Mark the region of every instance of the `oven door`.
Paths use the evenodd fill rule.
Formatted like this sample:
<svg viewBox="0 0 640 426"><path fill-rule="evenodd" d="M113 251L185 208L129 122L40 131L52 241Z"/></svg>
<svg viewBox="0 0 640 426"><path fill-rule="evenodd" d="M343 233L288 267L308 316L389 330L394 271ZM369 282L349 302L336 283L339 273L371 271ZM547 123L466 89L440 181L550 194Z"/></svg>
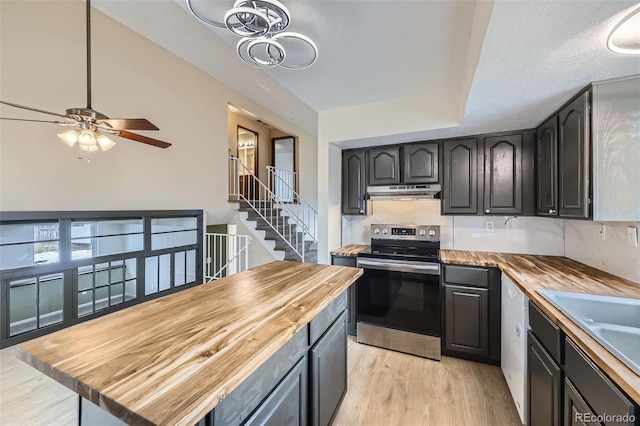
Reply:
<svg viewBox="0 0 640 426"><path fill-rule="evenodd" d="M438 337L441 337L441 316L440 263L414 262L368 258L357 258L357 265L364 269L364 275L357 281L357 321L407 332Z"/></svg>

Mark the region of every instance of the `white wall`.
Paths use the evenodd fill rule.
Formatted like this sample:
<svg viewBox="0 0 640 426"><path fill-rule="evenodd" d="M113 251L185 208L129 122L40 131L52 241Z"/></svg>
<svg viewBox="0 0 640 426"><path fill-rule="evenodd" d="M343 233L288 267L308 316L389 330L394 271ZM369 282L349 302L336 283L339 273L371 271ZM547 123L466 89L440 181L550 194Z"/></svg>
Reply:
<svg viewBox="0 0 640 426"><path fill-rule="evenodd" d="M627 226L637 227L640 233L640 222L602 222L565 220L565 256L572 259L630 280L640 284L640 248L629 246L627 242ZM599 232L601 224L606 224L605 241L600 240Z"/></svg>
<svg viewBox="0 0 640 426"><path fill-rule="evenodd" d="M69 148L55 136L64 128L46 124L2 121L0 131L0 210L61 210L204 209L207 223L224 223L233 216L232 205L227 202L227 155L228 135L227 104L232 103L299 137L301 161L301 188L304 196L313 199L317 194L315 154L317 150L317 139L297 126L230 88L153 43L93 9L92 21L93 71L93 108L112 117L146 117L162 130L146 134L174 144L165 150L114 137L118 145L109 151L92 153L90 164L76 159L79 150ZM0 82L3 100L61 113L67 108L85 106L84 1L0 1L1 44L2 56ZM2 106L1 117L56 118Z"/></svg>

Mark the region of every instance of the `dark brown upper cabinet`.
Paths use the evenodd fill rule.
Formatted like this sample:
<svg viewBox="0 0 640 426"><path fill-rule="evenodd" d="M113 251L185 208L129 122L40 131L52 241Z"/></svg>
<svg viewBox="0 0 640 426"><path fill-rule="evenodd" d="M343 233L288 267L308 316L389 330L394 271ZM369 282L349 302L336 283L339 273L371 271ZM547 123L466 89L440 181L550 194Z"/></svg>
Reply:
<svg viewBox="0 0 640 426"><path fill-rule="evenodd" d="M365 150L346 150L342 152L342 214L366 214L367 205L365 200L366 192L366 154Z"/></svg>
<svg viewBox="0 0 640 426"><path fill-rule="evenodd" d="M589 104L590 90L587 90L571 102L559 112L558 117L559 122L558 131L558 208L560 217L575 218L591 218L591 184L590 180L591 172L590 149L590 123Z"/></svg>
<svg viewBox="0 0 640 426"><path fill-rule="evenodd" d="M484 138L484 214L522 214L522 190L523 176L522 172L523 156L523 146L522 133Z"/></svg>
<svg viewBox="0 0 640 426"><path fill-rule="evenodd" d="M400 183L400 145L392 146L373 148L368 149L369 161L369 185L392 185Z"/></svg>
<svg viewBox="0 0 640 426"><path fill-rule="evenodd" d="M411 184L434 183L438 183L438 169L439 159L438 150L439 146L438 143L431 142L429 143L415 143L402 145L403 166L403 178L401 182Z"/></svg>
<svg viewBox="0 0 640 426"><path fill-rule="evenodd" d="M442 146L443 156L442 202L441 209L443 214L478 214L478 138L445 140Z"/></svg>
<svg viewBox="0 0 640 426"><path fill-rule="evenodd" d="M547 216L558 216L557 199L558 201L557 193L558 185L557 170L558 162L557 158L558 124L558 118L556 115L538 128L536 132L536 166L537 170L536 181L536 211L538 215Z"/></svg>
<svg viewBox="0 0 640 426"><path fill-rule="evenodd" d="M536 192L537 198L536 211L537 215L579 219L592 217L591 146L590 89L587 89L573 99L536 130Z"/></svg>

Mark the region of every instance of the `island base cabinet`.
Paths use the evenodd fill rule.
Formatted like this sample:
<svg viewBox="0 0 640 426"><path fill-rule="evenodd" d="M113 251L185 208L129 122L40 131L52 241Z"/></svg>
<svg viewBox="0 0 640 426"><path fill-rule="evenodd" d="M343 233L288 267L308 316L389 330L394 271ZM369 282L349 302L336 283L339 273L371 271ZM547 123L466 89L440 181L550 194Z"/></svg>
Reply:
<svg viewBox="0 0 640 426"><path fill-rule="evenodd" d="M346 330L347 316L346 310L309 351L311 384L310 391L310 425L315 426L325 426L331 424L339 408L347 389L347 334Z"/></svg>
<svg viewBox="0 0 640 426"><path fill-rule="evenodd" d="M243 425L254 426L261 425L268 426L297 425L301 426L307 424L307 360L306 357L299 361L296 365L270 395L250 417Z"/></svg>

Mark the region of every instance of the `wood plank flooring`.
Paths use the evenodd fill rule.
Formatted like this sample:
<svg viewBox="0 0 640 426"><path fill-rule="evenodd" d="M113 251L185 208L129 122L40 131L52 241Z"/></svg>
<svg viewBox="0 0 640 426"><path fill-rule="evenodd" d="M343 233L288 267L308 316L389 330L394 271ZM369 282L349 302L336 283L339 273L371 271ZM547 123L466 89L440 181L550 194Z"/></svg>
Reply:
<svg viewBox="0 0 640 426"><path fill-rule="evenodd" d="M351 336L348 343L349 390L334 422L334 426L396 426L431 425L444 426L463 425L485 426L521 425L500 368L448 357L438 362L356 343ZM0 351L0 426L77 426L77 396L73 392L15 358L13 347Z"/></svg>
<svg viewBox="0 0 640 426"><path fill-rule="evenodd" d="M500 368L445 356L439 362L357 343L353 337L349 337L348 348L348 362L349 366L348 391L334 422L334 426L351 426L355 425L382 426L400 425L405 426L421 425L448 426L458 425L491 426L522 425Z"/></svg>

